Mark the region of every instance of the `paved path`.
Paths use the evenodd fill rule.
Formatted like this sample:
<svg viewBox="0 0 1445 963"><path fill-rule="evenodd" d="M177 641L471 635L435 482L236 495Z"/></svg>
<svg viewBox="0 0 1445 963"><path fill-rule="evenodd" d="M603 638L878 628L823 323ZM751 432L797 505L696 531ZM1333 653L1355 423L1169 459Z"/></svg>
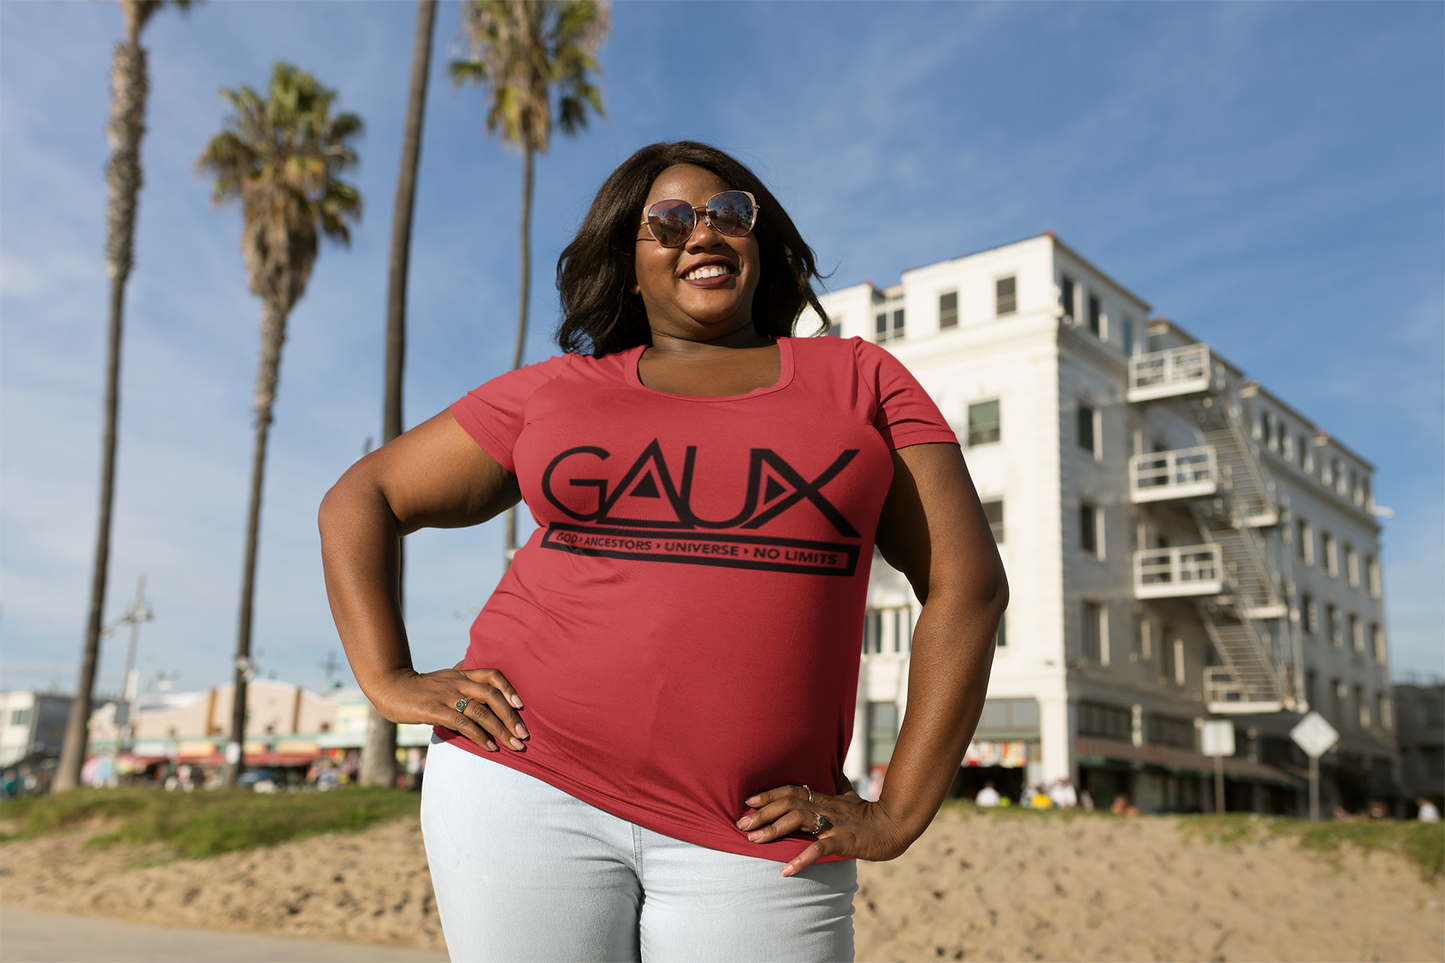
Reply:
<svg viewBox="0 0 1445 963"><path fill-rule="evenodd" d="M95 917L75 917L9 907L0 908L0 963L314 963L429 963L449 960L447 954L434 951L344 942L296 939L235 932L159 927Z"/></svg>

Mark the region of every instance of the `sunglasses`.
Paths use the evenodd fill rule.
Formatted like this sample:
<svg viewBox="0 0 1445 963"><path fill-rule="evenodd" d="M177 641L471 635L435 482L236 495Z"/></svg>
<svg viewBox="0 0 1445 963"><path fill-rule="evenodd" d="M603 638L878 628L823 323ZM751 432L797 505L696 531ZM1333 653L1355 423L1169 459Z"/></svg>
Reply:
<svg viewBox="0 0 1445 963"><path fill-rule="evenodd" d="M754 196L747 191L729 190L714 194L704 205L694 206L682 199L664 199L647 207L642 225L647 227L653 239L666 248L682 247L696 229L698 213L715 232L732 237L746 236L755 224L758 206Z"/></svg>

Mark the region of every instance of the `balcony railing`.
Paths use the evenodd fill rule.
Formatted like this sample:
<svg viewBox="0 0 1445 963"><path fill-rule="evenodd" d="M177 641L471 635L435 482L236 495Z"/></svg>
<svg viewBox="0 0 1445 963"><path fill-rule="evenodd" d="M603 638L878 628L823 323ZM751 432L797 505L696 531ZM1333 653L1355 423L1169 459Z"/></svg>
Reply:
<svg viewBox="0 0 1445 963"><path fill-rule="evenodd" d="M1215 495L1218 489L1220 478L1215 448L1211 445L1187 449L1166 451L1132 457L1129 463L1131 498L1136 503Z"/></svg>
<svg viewBox="0 0 1445 963"><path fill-rule="evenodd" d="M1137 356L1130 359L1128 399L1130 403L1165 397L1199 392L1209 389L1212 364L1208 344L1195 344Z"/></svg>
<svg viewBox="0 0 1445 963"><path fill-rule="evenodd" d="M1253 714L1277 712L1287 707L1285 701L1251 689L1236 680L1234 671L1227 667L1206 667L1203 671L1203 685L1205 701L1211 714Z"/></svg>
<svg viewBox="0 0 1445 963"><path fill-rule="evenodd" d="M1222 594L1224 586L1224 571L1221 546L1211 543L1198 545L1138 551L1134 556L1134 577L1136 597L1142 599L1213 595Z"/></svg>

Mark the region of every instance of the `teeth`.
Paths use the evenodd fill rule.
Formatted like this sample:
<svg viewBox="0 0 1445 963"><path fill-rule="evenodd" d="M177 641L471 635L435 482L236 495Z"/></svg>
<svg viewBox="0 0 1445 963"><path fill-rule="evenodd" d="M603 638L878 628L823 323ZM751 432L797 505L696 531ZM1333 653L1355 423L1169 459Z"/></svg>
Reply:
<svg viewBox="0 0 1445 963"><path fill-rule="evenodd" d="M716 277L731 274L731 270L728 266L714 264L699 268L687 273L684 277L686 279L703 279Z"/></svg>

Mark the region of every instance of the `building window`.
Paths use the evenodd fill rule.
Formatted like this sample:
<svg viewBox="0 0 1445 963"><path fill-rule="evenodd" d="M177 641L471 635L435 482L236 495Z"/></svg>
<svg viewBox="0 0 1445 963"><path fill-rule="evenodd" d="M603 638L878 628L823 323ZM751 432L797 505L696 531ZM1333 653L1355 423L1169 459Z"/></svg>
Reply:
<svg viewBox="0 0 1445 963"><path fill-rule="evenodd" d="M882 650L882 612L877 610L870 610L865 613L863 644L863 654L880 654Z"/></svg>
<svg viewBox="0 0 1445 963"><path fill-rule="evenodd" d="M1072 324L1075 316L1076 288L1074 280L1067 275L1062 275L1060 287L1060 304L1063 320L1067 323Z"/></svg>
<svg viewBox="0 0 1445 963"><path fill-rule="evenodd" d="M1355 685L1354 692L1359 727L1368 729L1371 725L1371 717L1370 708L1363 687L1359 685Z"/></svg>
<svg viewBox="0 0 1445 963"><path fill-rule="evenodd" d="M1132 739L1132 714L1129 709L1091 702L1079 702L1077 709L1078 731L1081 736L1096 736L1126 741Z"/></svg>
<svg viewBox="0 0 1445 963"><path fill-rule="evenodd" d="M1001 441L1000 412L1000 400L992 400L968 405L968 443L970 447Z"/></svg>
<svg viewBox="0 0 1445 963"><path fill-rule="evenodd" d="M1333 464L1333 470L1335 481L1335 489L1337 494L1344 496L1347 494L1347 481L1342 463L1337 458Z"/></svg>
<svg viewBox="0 0 1445 963"><path fill-rule="evenodd" d="M1372 598L1380 599L1382 595L1382 584L1380 568L1378 560L1372 556L1366 556L1366 568L1369 592Z"/></svg>
<svg viewBox="0 0 1445 963"><path fill-rule="evenodd" d="M26 708L12 710L10 717L10 726L28 726L30 722L32 714L32 708Z"/></svg>
<svg viewBox="0 0 1445 963"><path fill-rule="evenodd" d="M910 608L904 607L894 610L894 630L893 649L895 653L906 653L911 651L911 631L912 625Z"/></svg>
<svg viewBox="0 0 1445 963"><path fill-rule="evenodd" d="M1345 547L1346 567L1349 586L1357 589L1361 584L1359 555L1352 546L1346 543Z"/></svg>
<svg viewBox="0 0 1445 963"><path fill-rule="evenodd" d="M1387 651L1385 634L1379 623L1371 623L1371 634L1373 646L1373 656L1376 664L1384 666L1387 662Z"/></svg>
<svg viewBox="0 0 1445 963"><path fill-rule="evenodd" d="M1080 507L1079 518L1079 527L1080 547L1081 551L1095 555L1100 555L1098 531L1099 521L1099 513L1095 506L1083 502Z"/></svg>
<svg viewBox="0 0 1445 963"><path fill-rule="evenodd" d="M1141 619L1137 624L1137 628L1134 636L1135 654L1137 659L1146 662L1152 661L1152 626L1148 619Z"/></svg>
<svg viewBox="0 0 1445 963"><path fill-rule="evenodd" d="M1300 435L1298 440L1297 461L1300 468L1305 471L1310 471L1309 443L1308 438L1304 435Z"/></svg>
<svg viewBox="0 0 1445 963"><path fill-rule="evenodd" d="M1004 503L1001 499L981 503L994 538L997 544L1004 544Z"/></svg>
<svg viewBox="0 0 1445 963"><path fill-rule="evenodd" d="M1337 576L1339 572L1338 546L1332 535L1327 532L1321 532L1321 541L1324 557L1324 565L1326 573L1332 577Z"/></svg>
<svg viewBox="0 0 1445 963"><path fill-rule="evenodd" d="M1122 343L1123 350L1126 356L1132 357L1134 353L1134 328L1135 322L1127 316L1123 316L1121 325Z"/></svg>
<svg viewBox="0 0 1445 963"><path fill-rule="evenodd" d="M1390 700L1386 692L1379 690L1376 694L1376 714L1380 726L1385 729L1393 729L1393 714Z"/></svg>
<svg viewBox="0 0 1445 963"><path fill-rule="evenodd" d="M1320 478L1322 483L1327 486L1332 485L1333 478L1330 460L1322 454L1319 460L1320 464Z"/></svg>
<svg viewBox="0 0 1445 963"><path fill-rule="evenodd" d="M1084 657L1088 660L1105 666L1110 665L1107 610L1096 602L1084 601L1082 613L1082 645Z"/></svg>
<svg viewBox="0 0 1445 963"><path fill-rule="evenodd" d="M1078 407L1077 414L1077 439L1079 447L1098 457L1096 442L1096 413L1094 409L1081 403Z"/></svg>
<svg viewBox="0 0 1445 963"><path fill-rule="evenodd" d="M1314 537L1312 527L1304 518L1297 518L1297 559L1307 566L1312 566L1314 562Z"/></svg>
<svg viewBox="0 0 1445 963"><path fill-rule="evenodd" d="M1318 631L1318 619L1316 605L1309 593L1301 593L1299 606L1301 625L1305 635L1309 636Z"/></svg>
<svg viewBox="0 0 1445 963"><path fill-rule="evenodd" d="M1333 603L1326 603L1326 622L1330 643L1337 648L1343 648L1343 633L1339 611Z"/></svg>
<svg viewBox="0 0 1445 963"><path fill-rule="evenodd" d="M1101 303L1096 295L1089 294L1087 298L1087 317L1089 329L1096 337L1103 337L1102 314Z"/></svg>
<svg viewBox="0 0 1445 963"><path fill-rule="evenodd" d="M1000 317L1015 313L1017 309L1016 276L1008 276L996 280L996 315Z"/></svg>
<svg viewBox="0 0 1445 963"><path fill-rule="evenodd" d="M1354 650L1359 653L1365 653L1365 644L1364 625L1355 613L1350 613L1348 617L1351 638Z"/></svg>
<svg viewBox="0 0 1445 963"><path fill-rule="evenodd" d="M872 702L867 705L868 739L868 766L885 765L889 762L897 738L899 715L896 703L888 702Z"/></svg>
<svg viewBox="0 0 1445 963"><path fill-rule="evenodd" d="M890 324L890 313L886 311L878 313L875 317L875 326L876 342L880 344L899 340L904 337L905 321L905 311L901 308L891 311L891 328Z"/></svg>
<svg viewBox="0 0 1445 963"><path fill-rule="evenodd" d="M1184 651L1184 643L1182 638L1175 638L1173 642L1173 667L1173 674L1175 685L1182 687L1186 684L1186 667Z"/></svg>
<svg viewBox="0 0 1445 963"><path fill-rule="evenodd" d="M939 298L939 328L944 329L956 327L959 319L958 306L958 295L956 291L942 293Z"/></svg>
<svg viewBox="0 0 1445 963"><path fill-rule="evenodd" d="M1287 433L1282 435L1282 456L1286 461L1293 462L1294 458L1294 443L1293 436Z"/></svg>
<svg viewBox="0 0 1445 963"><path fill-rule="evenodd" d="M1344 719L1344 702L1347 696L1347 689L1337 676L1331 679L1332 702L1331 707L1331 718L1338 723Z"/></svg>
<svg viewBox="0 0 1445 963"><path fill-rule="evenodd" d="M1150 744L1195 749L1195 728L1192 721L1176 719L1163 716L1150 715L1146 722L1147 739Z"/></svg>

